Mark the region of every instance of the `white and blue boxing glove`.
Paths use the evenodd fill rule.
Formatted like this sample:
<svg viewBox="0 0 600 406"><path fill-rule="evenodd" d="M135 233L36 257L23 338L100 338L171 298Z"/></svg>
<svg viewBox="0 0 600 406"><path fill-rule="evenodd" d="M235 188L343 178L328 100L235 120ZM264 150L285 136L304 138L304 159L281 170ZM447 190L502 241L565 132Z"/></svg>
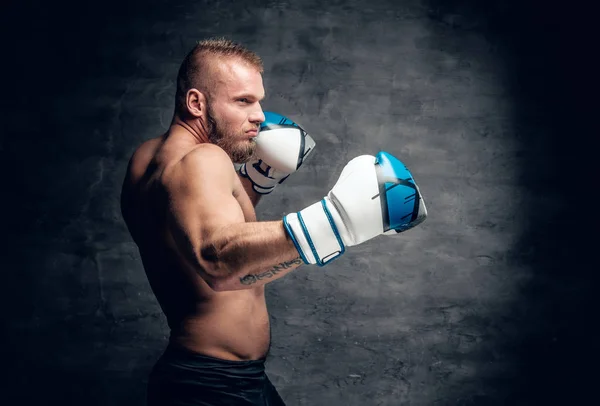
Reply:
<svg viewBox="0 0 600 406"><path fill-rule="evenodd" d="M284 225L304 262L310 264L325 265L345 252L346 247L357 245L382 234L396 234L407 230L423 222L427 215L425 204L413 177L404 164L389 153L381 151L377 156L364 155L354 158L344 168L336 184L322 200L296 213L291 213L283 217Z"/></svg>
<svg viewBox="0 0 600 406"><path fill-rule="evenodd" d="M265 112L265 121L261 124L258 135L255 139L256 145L256 158L242 165L239 169L241 175L250 179L256 192L260 194L270 194L276 186L281 183L292 173L298 169L314 149L316 144L312 137L305 132L300 126L288 118L274 112Z"/></svg>

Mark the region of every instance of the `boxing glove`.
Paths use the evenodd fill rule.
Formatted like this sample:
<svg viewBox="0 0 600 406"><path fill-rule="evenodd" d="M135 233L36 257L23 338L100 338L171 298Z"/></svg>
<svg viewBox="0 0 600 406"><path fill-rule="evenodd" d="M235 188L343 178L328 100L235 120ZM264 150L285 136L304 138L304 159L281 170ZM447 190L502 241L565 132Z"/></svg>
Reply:
<svg viewBox="0 0 600 406"><path fill-rule="evenodd" d="M270 194L276 186L281 183L292 173L298 169L314 149L316 144L312 137L305 132L300 126L288 118L273 112L265 112L265 121L261 124L258 135L255 139L256 145L255 159L241 165L239 171L242 176L249 178L253 185L253 189L260 194Z"/></svg>
<svg viewBox="0 0 600 406"><path fill-rule="evenodd" d="M414 227L424 221L427 215L427 211L419 190L411 174L402 162L387 152L382 151L376 156L365 155L354 158L344 168L337 182L328 194L320 201L296 213L287 214L283 219L284 226L305 263L323 266L344 253L346 248L359 244L382 234L396 234Z"/></svg>

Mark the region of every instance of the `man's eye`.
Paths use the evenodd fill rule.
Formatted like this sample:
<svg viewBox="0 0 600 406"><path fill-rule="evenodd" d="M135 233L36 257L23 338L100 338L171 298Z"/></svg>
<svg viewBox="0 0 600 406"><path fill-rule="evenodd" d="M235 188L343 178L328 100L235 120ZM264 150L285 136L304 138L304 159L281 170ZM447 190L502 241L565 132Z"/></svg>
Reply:
<svg viewBox="0 0 600 406"><path fill-rule="evenodd" d="M241 98L237 100L241 102L244 103L249 103L249 100L246 98Z"/></svg>

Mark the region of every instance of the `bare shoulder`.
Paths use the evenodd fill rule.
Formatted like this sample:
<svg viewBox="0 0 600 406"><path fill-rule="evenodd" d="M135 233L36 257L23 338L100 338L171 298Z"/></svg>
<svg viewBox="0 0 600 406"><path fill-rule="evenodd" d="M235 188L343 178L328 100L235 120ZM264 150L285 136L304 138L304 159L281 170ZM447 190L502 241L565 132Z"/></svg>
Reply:
<svg viewBox="0 0 600 406"><path fill-rule="evenodd" d="M130 159L128 169L128 175L133 181L138 180L144 176L148 169L148 166L155 156L162 142L162 137L157 137L144 142L135 150Z"/></svg>
<svg viewBox="0 0 600 406"><path fill-rule="evenodd" d="M186 188L201 183L212 182L218 182L224 185L232 185L235 177L235 169L228 155L218 146L211 144L200 144L191 149L178 160L166 168L161 178L161 182L166 189L176 190L180 188Z"/></svg>

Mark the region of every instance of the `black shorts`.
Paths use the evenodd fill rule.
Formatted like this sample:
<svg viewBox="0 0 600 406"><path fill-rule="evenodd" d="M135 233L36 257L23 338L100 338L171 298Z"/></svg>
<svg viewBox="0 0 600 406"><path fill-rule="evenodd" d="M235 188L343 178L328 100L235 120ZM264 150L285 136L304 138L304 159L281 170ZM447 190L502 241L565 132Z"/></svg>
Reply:
<svg viewBox="0 0 600 406"><path fill-rule="evenodd" d="M181 406L185 405L212 406L247 406L251 405L272 406L286 406L265 373L265 360L237 361L224 360L194 353L169 345L152 370L148 381L147 406Z"/></svg>

